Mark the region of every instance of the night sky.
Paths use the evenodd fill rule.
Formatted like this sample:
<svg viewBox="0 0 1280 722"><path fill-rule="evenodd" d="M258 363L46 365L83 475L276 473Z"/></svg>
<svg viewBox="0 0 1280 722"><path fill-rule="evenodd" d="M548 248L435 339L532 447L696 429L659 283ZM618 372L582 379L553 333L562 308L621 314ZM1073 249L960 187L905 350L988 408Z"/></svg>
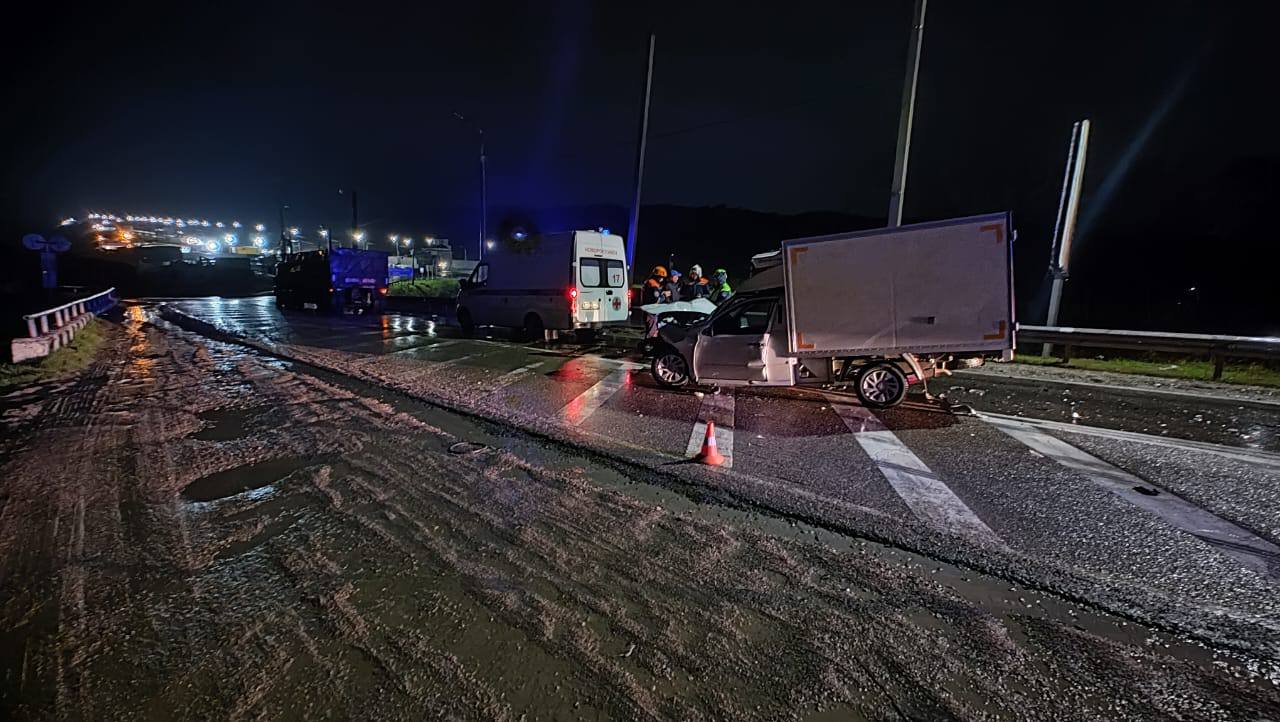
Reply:
<svg viewBox="0 0 1280 722"><path fill-rule="evenodd" d="M475 133L452 117L456 110L476 118L487 131L493 220L503 209L628 204L647 32L659 37L644 203L729 206L776 212L835 211L874 217L886 214L911 1L815 3L597 3L568 1L522 5L491 3L406 4L214 3L117 6L45 4L6 37L7 155L3 192L5 233L46 229L60 216L95 208L273 222L283 201L298 224L345 224L348 210L337 188L358 188L369 233L426 232L474 243L477 211ZM1092 270L1097 288L1156 273L1172 288L1190 284L1217 290L1212 307L1248 306L1255 332L1280 313L1262 266L1280 263L1271 217L1280 185L1280 141L1275 114L1274 9L1244 2L932 2L927 23L906 205L907 221L1009 209L1020 231L1019 277L1038 280L1043 272L1071 123L1085 116L1093 121L1077 275ZM1253 290L1236 292L1233 273Z"/></svg>

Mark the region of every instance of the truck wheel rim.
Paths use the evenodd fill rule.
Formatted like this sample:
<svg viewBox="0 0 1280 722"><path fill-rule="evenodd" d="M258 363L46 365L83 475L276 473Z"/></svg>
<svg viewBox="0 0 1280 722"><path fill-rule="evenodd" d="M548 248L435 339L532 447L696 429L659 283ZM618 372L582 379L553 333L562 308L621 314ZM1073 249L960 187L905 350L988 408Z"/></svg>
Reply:
<svg viewBox="0 0 1280 722"><path fill-rule="evenodd" d="M670 383L676 383L684 377L686 373L685 363L682 357L676 354L666 354L659 358L657 369L658 374L663 381Z"/></svg>
<svg viewBox="0 0 1280 722"><path fill-rule="evenodd" d="M869 372L864 376L861 387L865 397L874 402L881 403L886 403L896 398L900 390L900 384L897 378L887 370L877 369Z"/></svg>

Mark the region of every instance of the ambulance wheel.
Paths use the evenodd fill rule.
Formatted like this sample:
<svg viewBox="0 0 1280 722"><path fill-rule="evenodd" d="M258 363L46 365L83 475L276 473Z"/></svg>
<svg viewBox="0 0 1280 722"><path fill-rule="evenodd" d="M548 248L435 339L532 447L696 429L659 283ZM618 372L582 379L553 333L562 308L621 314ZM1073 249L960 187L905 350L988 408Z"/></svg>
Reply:
<svg viewBox="0 0 1280 722"><path fill-rule="evenodd" d="M879 362L866 365L858 373L856 385L856 393L862 404L869 408L889 408L897 405L905 399L908 386L906 376L894 363Z"/></svg>
<svg viewBox="0 0 1280 722"><path fill-rule="evenodd" d="M651 365L651 372L656 382L663 387L677 388L682 386L689 382L689 366L683 355L673 348L665 347L657 350Z"/></svg>
<svg viewBox="0 0 1280 722"><path fill-rule="evenodd" d="M522 329L523 340L533 342L541 342L546 341L546 336L544 323L539 315L535 313L528 313L524 320L524 325Z"/></svg>
<svg viewBox="0 0 1280 722"><path fill-rule="evenodd" d="M474 335L475 331L475 324L470 311L465 308L459 308L457 312L457 319L461 332L464 337L470 337Z"/></svg>

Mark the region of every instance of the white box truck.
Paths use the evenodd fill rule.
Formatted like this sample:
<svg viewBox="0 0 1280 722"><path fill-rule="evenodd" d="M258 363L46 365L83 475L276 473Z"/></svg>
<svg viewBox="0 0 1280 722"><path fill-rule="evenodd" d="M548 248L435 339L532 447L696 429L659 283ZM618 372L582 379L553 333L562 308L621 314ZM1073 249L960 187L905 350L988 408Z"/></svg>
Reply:
<svg viewBox="0 0 1280 722"><path fill-rule="evenodd" d="M521 329L525 338L537 340L554 336L560 331L595 330L608 325L625 324L630 313L629 272L626 265L625 244L620 236L598 231L573 231L561 233L539 234L501 244L489 251L467 279L461 282L457 308L457 321L466 335L472 333L477 326L497 326Z"/></svg>
<svg viewBox="0 0 1280 722"><path fill-rule="evenodd" d="M702 322L685 327L665 327L652 366L654 378L667 387L699 382L723 386L748 385L853 384L859 399L869 407L888 407L902 402L909 385L954 367L978 365L987 357L1013 358L1012 230L1007 212L937 222L785 241L774 263L740 285L737 294ZM769 266L771 260L757 256L752 265Z"/></svg>

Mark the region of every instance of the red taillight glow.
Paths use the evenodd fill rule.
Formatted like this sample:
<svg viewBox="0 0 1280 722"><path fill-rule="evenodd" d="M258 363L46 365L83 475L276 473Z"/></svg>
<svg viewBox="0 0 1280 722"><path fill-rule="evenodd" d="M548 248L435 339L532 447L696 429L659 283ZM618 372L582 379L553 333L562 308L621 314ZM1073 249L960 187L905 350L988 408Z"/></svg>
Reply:
<svg viewBox="0 0 1280 722"><path fill-rule="evenodd" d="M378 290L379 294L384 295L388 294L388 288L386 287L379 287Z"/></svg>
<svg viewBox="0 0 1280 722"><path fill-rule="evenodd" d="M572 300L578 297L578 288L570 288L568 291L568 297Z"/></svg>

